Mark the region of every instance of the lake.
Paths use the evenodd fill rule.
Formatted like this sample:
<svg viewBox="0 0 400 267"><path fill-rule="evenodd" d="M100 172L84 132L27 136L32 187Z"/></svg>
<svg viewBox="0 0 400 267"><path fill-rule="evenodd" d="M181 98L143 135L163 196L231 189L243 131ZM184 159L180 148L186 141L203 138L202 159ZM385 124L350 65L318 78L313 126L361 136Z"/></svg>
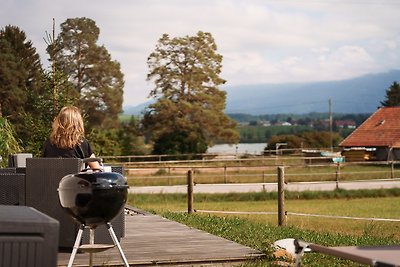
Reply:
<svg viewBox="0 0 400 267"><path fill-rule="evenodd" d="M208 148L207 153L231 154L237 154L235 153L244 154L259 154L259 155L263 154L264 149L267 144L265 143L240 143L236 145L222 144L218 144Z"/></svg>

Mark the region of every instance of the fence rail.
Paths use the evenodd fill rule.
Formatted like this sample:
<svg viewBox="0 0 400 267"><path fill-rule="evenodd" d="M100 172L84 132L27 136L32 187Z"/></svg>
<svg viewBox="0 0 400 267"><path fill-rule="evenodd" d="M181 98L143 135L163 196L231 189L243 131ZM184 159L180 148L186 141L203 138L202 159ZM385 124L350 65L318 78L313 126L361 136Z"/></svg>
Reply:
<svg viewBox="0 0 400 267"><path fill-rule="evenodd" d="M194 184L193 179L193 174L191 170L188 171L187 176L187 191L188 209L188 213L196 212L205 213L237 214L254 215L277 215L278 226L285 226L289 216L296 216L315 217L335 219L350 219L354 220L377 221L400 222L400 219L386 218L365 217L345 216L336 215L316 214L293 212L287 211L285 208L285 192L286 188L285 175L285 167L279 166L276 171L277 181L277 191L278 195L277 200L277 212L248 211L228 211L206 210L198 210L194 209L194 193L193 188Z"/></svg>
<svg viewBox="0 0 400 267"><path fill-rule="evenodd" d="M260 156L262 157L224 159L223 158L184 160L128 162L116 162L112 164L124 166L129 182L135 185L187 185L188 212L228 213L235 214L259 214L278 215L278 225L285 225L288 216L300 216L379 221L390 221L399 222L400 219L374 218L366 218L346 216L311 214L286 211L284 204L285 183L320 182L334 181L338 186L339 182L347 181L389 179L393 180L400 176L399 161L374 161L352 162L333 162L331 157L310 157ZM220 211L194 210L194 185L205 183L261 183L278 183L282 186L278 190L278 212Z"/></svg>
<svg viewBox="0 0 400 267"><path fill-rule="evenodd" d="M396 222L400 222L400 219L388 218L365 217L344 216L332 215L313 214L307 213L303 213L291 212L285 211L286 220L289 215L295 216L316 217L324 218L341 219L361 220L368 221L379 221ZM278 212L271 212L251 211L253 212L247 211L227 211L207 210L194 210L195 212L202 213L226 214L245 215L278 215Z"/></svg>
<svg viewBox="0 0 400 267"><path fill-rule="evenodd" d="M235 153L200 153L194 154L190 153L184 154L173 154L151 155L141 155L109 156L102 156L102 158L109 161L118 162L141 162L151 160L161 162L161 161L176 160L200 159L204 160L209 159L217 159L222 157L232 159L237 159L249 157L269 157L273 156L294 155L302 155L304 151L330 151L333 153L342 151L342 148L338 147L330 148L306 148L308 149L300 148L280 148L264 150L261 154L248 152L242 153L237 152Z"/></svg>
<svg viewBox="0 0 400 267"><path fill-rule="evenodd" d="M198 161L175 161L158 163L156 164L147 162L143 163L125 164L121 163L126 171L126 175L131 185L137 186L150 185L174 185L185 184L186 175L187 171L192 170L196 184L207 183L247 183L272 182L276 181L276 171L277 166L284 166L286 170L286 176L291 182L312 181L341 181L367 179L382 179L395 178L400 176L400 168L398 168L400 161L347 162L339 163L328 162L315 164L316 163L309 164L308 157L286 157L279 158L279 162L275 163L275 159L268 158L248 159L241 159L240 163L236 160L224 161L226 160ZM326 160L326 157L313 157L312 159L319 160Z"/></svg>

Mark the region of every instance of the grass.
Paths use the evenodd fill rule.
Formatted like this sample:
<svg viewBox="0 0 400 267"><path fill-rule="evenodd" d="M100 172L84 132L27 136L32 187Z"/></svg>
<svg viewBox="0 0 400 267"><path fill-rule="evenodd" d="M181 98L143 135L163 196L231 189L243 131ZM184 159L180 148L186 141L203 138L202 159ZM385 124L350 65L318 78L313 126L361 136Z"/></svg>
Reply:
<svg viewBox="0 0 400 267"><path fill-rule="evenodd" d="M277 215L230 215L222 214L216 215L201 213L189 214L175 211L186 211L186 196L182 194L159 194L157 195L129 195L129 203L134 206L160 214L165 217L231 240L267 253L267 257L261 260L247 263L242 266L274 266L271 245L274 241L285 238L298 238L325 246L378 245L398 244L400 240L400 222L380 222L340 219L330 219L315 217L299 217L289 215L286 227L277 227ZM285 209L292 212L363 217L400 218L400 189L379 190L340 190L328 192L286 192ZM229 194L195 194L195 209L238 211L277 211L276 193L233 193ZM305 266L359 266L353 263L326 255L310 253L305 255L303 262Z"/></svg>
<svg viewBox="0 0 400 267"><path fill-rule="evenodd" d="M351 199L370 198L393 197L400 197L400 188L393 188L389 189L371 189L349 190L341 189L330 191L314 191L292 192L285 192L285 199L294 200L319 199L323 200L336 199ZM195 203L207 202L234 201L238 202L243 201L254 201L277 200L277 192L252 192L250 193L235 193L213 194L203 194L199 193L195 195ZM180 203L180 202L185 203L186 199L186 194L136 194L134 195L129 195L129 199L139 204L159 204L163 202Z"/></svg>
<svg viewBox="0 0 400 267"><path fill-rule="evenodd" d="M340 199L311 199L285 200L285 210L289 212L287 219L287 224L300 228L322 232L337 233L351 233L355 235L361 235L368 230L370 235L381 237L391 237L400 240L400 222L377 221L361 220L352 220L341 218L328 218L304 216L291 215L291 213L297 213L354 217L367 218L373 217L377 218L396 219L400 219L400 197L395 197L373 198L370 197L366 198ZM262 223L273 225L277 224L277 214L224 214L223 211L247 212L277 212L277 200L239 201L225 200L195 201L194 208L198 210L222 211L222 213L216 213L220 216L229 217L239 217L253 222ZM132 204L146 210L153 210L157 212L175 211L179 212L187 210L186 197L173 199L167 198L158 202L150 201L141 202L137 200L137 195L130 200Z"/></svg>
<svg viewBox="0 0 400 267"><path fill-rule="evenodd" d="M315 243L326 246L334 246L369 245L381 245L394 244L397 242L389 238L378 238L369 236L368 234L360 236L355 236L344 234L321 233L313 231L299 229L291 226L285 227L279 227L253 222L240 218L235 217L231 218L206 215L165 212L160 215L165 217L205 231L253 248L263 251L267 255L265 259L247 263L242 266L274 266L275 259L272 255L273 250L271 244L277 240L287 238L299 238L308 242ZM331 256L320 254L309 253L304 256L302 262L306 266L360 266L347 260L342 260Z"/></svg>

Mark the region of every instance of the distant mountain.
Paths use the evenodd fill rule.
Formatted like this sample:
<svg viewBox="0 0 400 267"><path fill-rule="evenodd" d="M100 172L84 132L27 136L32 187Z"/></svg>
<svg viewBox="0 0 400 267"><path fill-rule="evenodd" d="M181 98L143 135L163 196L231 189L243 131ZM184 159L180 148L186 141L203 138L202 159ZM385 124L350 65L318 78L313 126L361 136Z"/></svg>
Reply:
<svg viewBox="0 0 400 267"><path fill-rule="evenodd" d="M124 112L122 113L129 115L141 115L142 111L149 105L154 102L152 101L147 101L147 102L134 106L130 105L126 106L123 107Z"/></svg>
<svg viewBox="0 0 400 267"><path fill-rule="evenodd" d="M394 81L400 81L400 70L394 70L385 73L371 74L347 80L304 83L268 84L236 86L224 89L227 93L226 113L243 113L255 115L289 113L300 114L314 112L329 112L329 107L328 101L331 99L332 105L332 112L337 113L373 113L380 105L380 101L384 100L386 91Z"/></svg>
<svg viewBox="0 0 400 267"><path fill-rule="evenodd" d="M393 70L388 72L376 74L370 74L347 80L318 82L302 83L268 84L250 85L246 85L222 88L227 92L226 113L230 114L235 113L241 113L254 115L287 113L302 114L313 112L329 112L329 107L328 102L331 98L332 106L332 112L337 113L373 113L380 105L380 101L384 100L386 91L394 81L400 82L400 70ZM125 114L133 114L138 115L145 107L151 103L151 101L135 106L130 106L124 107Z"/></svg>

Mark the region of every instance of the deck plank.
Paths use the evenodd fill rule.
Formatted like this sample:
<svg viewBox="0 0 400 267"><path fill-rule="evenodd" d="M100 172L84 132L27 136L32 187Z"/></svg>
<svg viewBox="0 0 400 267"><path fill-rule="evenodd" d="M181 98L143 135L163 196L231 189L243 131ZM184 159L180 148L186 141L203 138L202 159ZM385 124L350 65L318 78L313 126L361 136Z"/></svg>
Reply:
<svg viewBox="0 0 400 267"><path fill-rule="evenodd" d="M259 251L187 226L164 218L156 215L148 214L134 214L125 216L125 237L121 239L121 246L128 261L131 266L139 265L144 266L149 266L159 264L169 264L173 265L186 264L213 263L223 262L225 263L241 261L251 258L261 257L263 254ZM122 261L116 247L105 251L94 254L94 262L95 266L122 266ZM89 254L76 254L74 266L88 266L89 260ZM58 253L58 266L67 266L70 255L70 253Z"/></svg>

